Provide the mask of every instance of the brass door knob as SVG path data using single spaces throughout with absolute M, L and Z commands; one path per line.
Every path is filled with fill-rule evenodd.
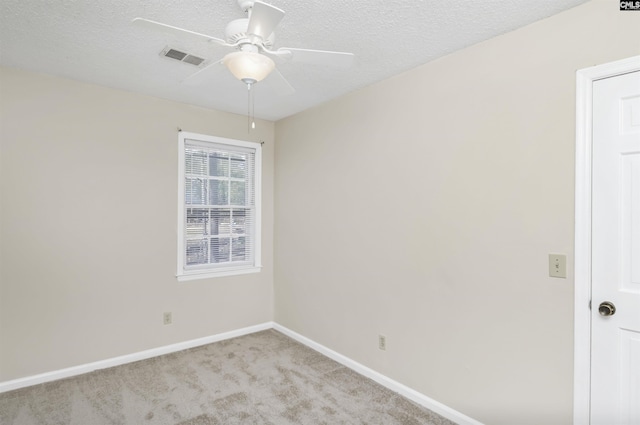
M 616 308 L 614 304 L 608 301 L 607 301 L 600 303 L 598 310 L 599 314 L 603 316 L 611 316 L 615 314 L 616 310 Z

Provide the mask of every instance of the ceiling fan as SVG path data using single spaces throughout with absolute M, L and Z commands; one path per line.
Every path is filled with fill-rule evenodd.
M 201 73 L 210 67 L 221 63 L 226 66 L 236 78 L 246 84 L 250 91 L 252 85 L 262 80 L 271 74 L 279 81 L 280 92 L 284 94 L 293 93 L 293 89 L 283 76 L 275 69 L 275 64 L 272 58 L 312 64 L 335 66 L 346 68 L 352 65 L 354 58 L 352 53 L 295 48 L 287 47 L 273 48 L 275 39 L 274 31 L 285 15 L 284 11 L 274 6 L 258 0 L 237 0 L 239 7 L 248 14 L 247 18 L 233 20 L 226 26 L 224 39 L 192 31 L 143 18 L 136 18 L 132 21 L 135 25 L 148 27 L 174 34 L 178 36 L 194 38 L 226 47 L 236 49 L 219 60 L 213 61 L 186 79 Z

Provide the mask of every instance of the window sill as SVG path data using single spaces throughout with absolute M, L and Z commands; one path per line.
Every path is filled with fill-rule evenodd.
M 186 273 L 180 274 L 176 276 L 177 280 L 181 282 L 203 279 L 212 278 L 223 277 L 247 274 L 256 273 L 261 272 L 261 266 L 252 266 L 248 267 L 245 267 L 233 269 L 215 270 L 217 271 L 208 270 Z

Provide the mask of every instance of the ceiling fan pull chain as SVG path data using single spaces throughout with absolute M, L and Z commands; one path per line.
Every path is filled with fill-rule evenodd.
M 255 87 L 252 91 L 251 96 L 251 129 L 255 129 Z
M 247 83 L 248 92 L 247 97 L 247 125 L 248 133 L 250 133 L 251 129 L 251 107 L 250 109 L 251 101 L 251 83 Z
M 253 85 L 251 82 L 247 82 L 248 93 L 247 112 L 247 117 L 248 133 L 250 133 L 252 129 L 255 129 L 255 98 L 254 93 L 255 89 L 251 90 Z

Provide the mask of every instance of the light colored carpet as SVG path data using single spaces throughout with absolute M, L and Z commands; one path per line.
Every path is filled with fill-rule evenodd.
M 450 421 L 408 400 L 276 331 L 268 330 L 233 339 L 62 380 L 0 394 L 0 425 L 100 425 L 104 424 L 233 425 L 325 424 L 330 425 L 349 424 L 456 425 Z

